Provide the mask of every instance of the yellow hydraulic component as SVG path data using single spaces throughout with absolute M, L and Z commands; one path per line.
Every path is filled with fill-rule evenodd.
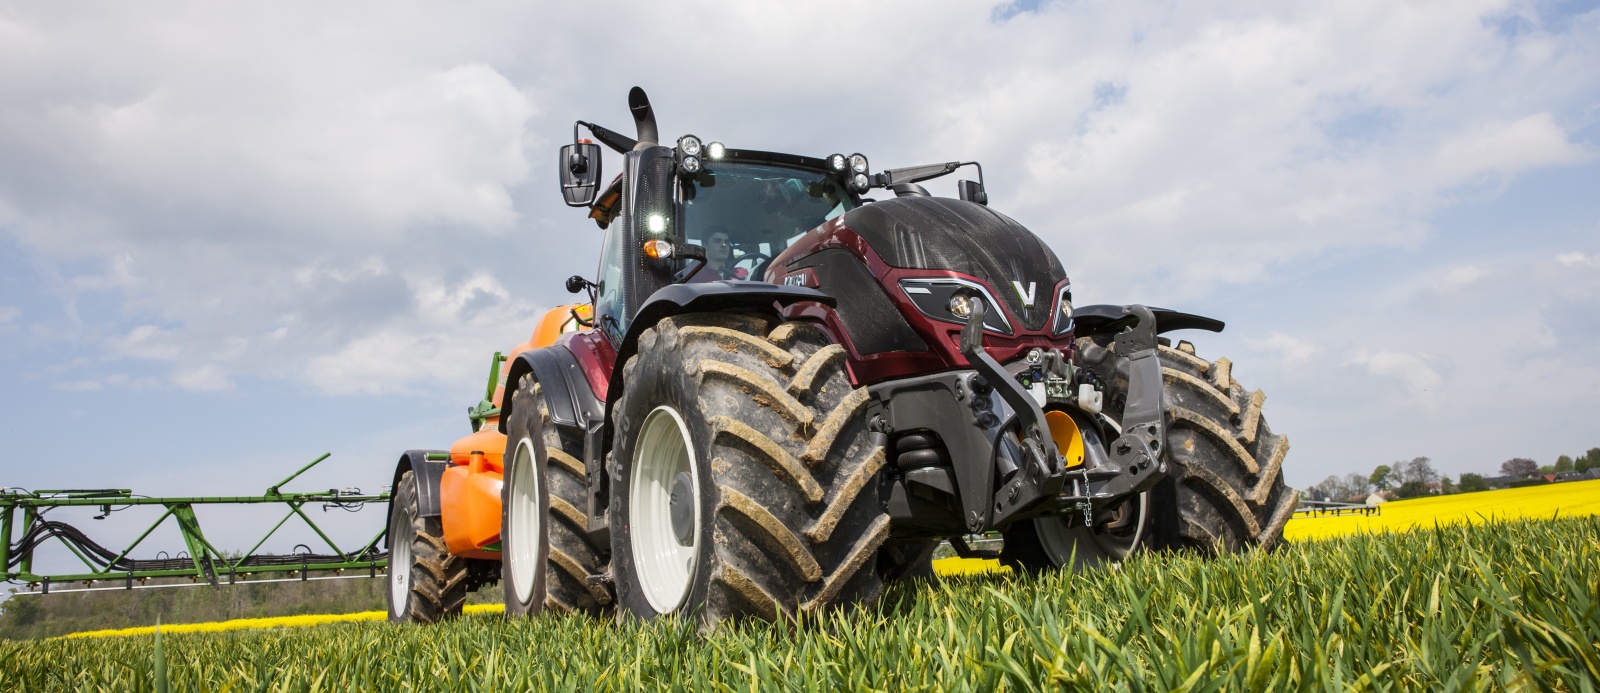
M 1067 467 L 1081 466 L 1084 462 L 1084 447 L 1083 438 L 1077 424 L 1070 415 L 1060 411 L 1046 411 L 1045 416 L 1052 437 L 1058 450 L 1065 458 Z

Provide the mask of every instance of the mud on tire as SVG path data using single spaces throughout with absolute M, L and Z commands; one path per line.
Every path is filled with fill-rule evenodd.
M 391 589 L 386 590 L 390 622 L 431 624 L 460 615 L 468 593 L 469 564 L 467 559 L 451 555 L 445 544 L 440 517 L 420 517 L 413 472 L 408 470 L 402 474 L 393 496 L 390 523 L 391 547 L 403 541 L 410 547 L 405 565 L 396 565 L 391 551 L 390 577 Z M 404 571 L 403 597 L 398 599 L 393 583 L 399 576 L 396 571 Z
M 1222 357 L 1211 363 L 1198 357 L 1192 344 L 1180 341 L 1176 347 L 1162 345 L 1160 349 L 1168 428 L 1168 476 L 1150 492 L 1151 518 L 1148 543 L 1152 548 L 1235 552 L 1254 547 L 1271 549 L 1281 541 L 1284 526 L 1298 504 L 1298 491 L 1284 487 L 1281 467 L 1290 445 L 1287 436 L 1273 434 L 1261 414 L 1265 396 L 1260 390 L 1248 391 L 1231 377 L 1231 360 Z M 1109 338 L 1080 338 L 1078 345 L 1085 366 L 1106 383 L 1106 414 L 1119 421 L 1128 383 L 1128 363 L 1110 349 Z
M 613 409 L 616 446 L 610 460 L 615 487 L 610 503 L 613 568 L 619 605 L 630 614 L 648 619 L 659 613 L 646 596 L 633 546 L 647 531 L 631 516 L 632 472 L 641 426 L 662 405 L 676 410 L 687 433 L 698 480 L 695 496 L 699 519 L 692 572 L 677 611 L 696 615 L 707 628 L 729 618 L 752 617 L 771 620 L 876 599 L 883 585 L 876 567 L 878 549 L 888 536 L 889 521 L 876 496 L 876 478 L 885 461 L 883 448 L 870 443 L 864 415 L 867 390 L 852 388 L 846 375 L 844 351 L 811 326 L 731 313 L 670 317 L 642 334 L 638 352 L 623 368 L 624 392 Z

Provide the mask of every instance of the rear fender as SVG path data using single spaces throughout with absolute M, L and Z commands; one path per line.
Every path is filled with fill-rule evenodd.
M 508 396 L 503 398 L 499 423 L 499 431 L 504 434 L 514 406 L 514 397 L 510 396 L 522 376 L 531 372 L 541 385 L 553 424 L 574 428 L 586 432 L 603 420 L 605 409 L 590 384 L 579 361 L 565 344 L 558 344 L 521 353 L 511 365 L 506 381 Z
M 396 466 L 391 484 L 391 499 L 397 494 L 397 489 L 405 472 L 412 471 L 420 517 L 440 517 L 440 480 L 448 464 L 448 452 L 436 450 L 408 450 L 402 454 Z M 438 460 L 428 460 L 427 455 L 435 455 L 442 458 Z M 389 512 L 391 517 L 395 509 L 391 500 Z M 389 539 L 385 536 L 385 545 L 387 548 Z

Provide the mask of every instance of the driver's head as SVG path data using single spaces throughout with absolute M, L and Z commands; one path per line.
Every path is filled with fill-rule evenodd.
M 725 265 L 731 257 L 731 245 L 729 232 L 723 227 L 717 226 L 711 228 L 705 242 L 707 259 L 717 267 Z

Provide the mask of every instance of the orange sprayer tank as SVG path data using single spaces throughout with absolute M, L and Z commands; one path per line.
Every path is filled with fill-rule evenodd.
M 451 553 L 468 557 L 499 558 L 498 551 L 484 549 L 500 541 L 501 501 L 504 467 L 503 461 L 506 439 L 499 431 L 498 415 L 484 418 L 479 430 L 457 440 L 450 447 L 450 459 L 453 465 L 446 470 L 441 481 L 441 517 L 446 543 Z M 504 380 L 511 364 L 522 352 L 551 345 L 563 334 L 585 329 L 573 315 L 589 320 L 592 311 L 588 304 L 561 306 L 548 311 L 539 321 L 529 339 L 513 348 L 500 368 L 499 375 L 502 384 L 493 391 L 490 400 L 495 408 L 502 406 L 505 393 Z

